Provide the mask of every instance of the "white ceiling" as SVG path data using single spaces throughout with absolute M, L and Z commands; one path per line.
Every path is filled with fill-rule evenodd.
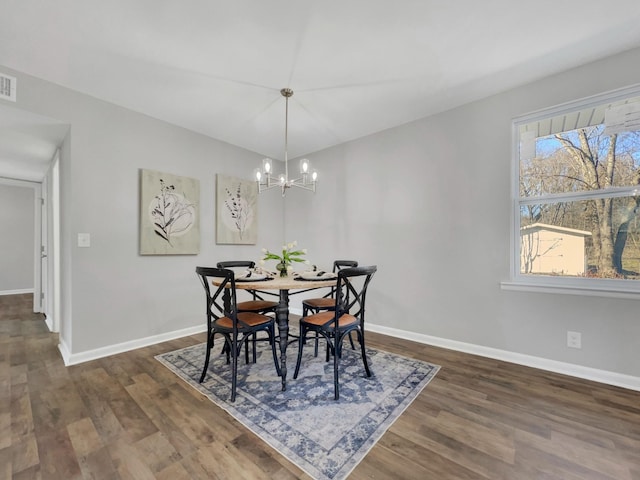
M 543 0 L 524 2 L 509 0 L 180 0 L 56 0 L 0 0 L 0 64 L 277 159 L 284 158 L 284 101 L 279 92 L 284 86 L 294 89 L 289 115 L 289 158 L 293 158 L 407 122 L 475 100 L 640 45 L 640 2 L 636 0 L 610 0 L 605 3 L 586 0 Z

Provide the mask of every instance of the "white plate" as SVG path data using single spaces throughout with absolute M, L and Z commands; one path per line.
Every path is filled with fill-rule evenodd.
M 236 277 L 236 281 L 258 281 L 263 280 L 267 278 L 267 275 L 263 273 L 249 272 L 243 274 Z
M 317 275 L 322 271 L 311 271 L 307 272 L 302 272 L 299 276 L 305 280 L 326 280 L 336 278 L 336 274 L 331 272 L 324 272 L 321 276 Z

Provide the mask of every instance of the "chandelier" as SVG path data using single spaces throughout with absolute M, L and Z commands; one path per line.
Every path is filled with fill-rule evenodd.
M 315 192 L 318 174 L 315 170 L 311 170 L 310 162 L 306 159 L 300 160 L 299 169 L 299 178 L 290 179 L 288 169 L 288 103 L 289 99 L 293 94 L 293 90 L 288 88 L 284 88 L 279 91 L 285 99 L 285 142 L 284 159 L 285 169 L 284 173 L 276 176 L 273 175 L 273 161 L 268 158 L 263 159 L 262 164 L 262 168 L 255 169 L 254 173 L 259 193 L 274 188 L 280 188 L 284 198 L 286 189 L 293 187 L 297 187 Z

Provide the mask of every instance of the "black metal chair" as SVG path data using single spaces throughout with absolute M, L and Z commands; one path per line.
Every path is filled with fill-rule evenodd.
M 265 300 L 254 290 L 244 290 L 252 296 L 252 300 L 240 301 L 237 305 L 239 313 L 246 312 L 251 312 L 263 314 L 271 313 L 275 313 L 278 302 Z M 235 260 L 233 261 L 221 261 L 216 264 L 217 268 L 231 269 L 238 268 L 252 269 L 256 266 L 254 261 Z M 252 347 L 253 361 L 255 364 L 256 358 L 256 335 L 251 339 Z M 245 359 L 248 364 L 249 361 L 249 337 L 246 341 Z
M 310 313 L 318 313 L 321 311 L 332 310 L 335 306 L 335 299 L 334 295 L 335 291 L 335 287 L 332 287 L 328 293 L 322 297 L 305 299 L 302 301 L 303 311 L 303 316 L 306 316 Z M 358 262 L 354 260 L 335 260 L 333 263 L 333 274 L 344 268 L 354 267 L 358 267 Z M 318 334 L 316 333 L 314 349 L 314 356 L 318 356 Z M 356 349 L 355 348 L 351 335 L 349 338 L 352 349 Z
M 225 338 L 225 347 L 222 352 L 226 354 L 227 365 L 231 362 L 232 368 L 232 379 L 231 402 L 235 402 L 236 394 L 238 359 L 239 353 L 243 343 L 249 338 L 262 331 L 266 332 L 271 347 L 274 363 L 279 377 L 281 373 L 275 346 L 275 318 L 255 312 L 239 312 L 235 284 L 235 276 L 233 270 L 207 267 L 196 267 L 196 271 L 206 292 L 207 336 L 206 355 L 202 374 L 199 380 L 201 384 L 206 375 L 209 363 L 211 350 L 213 348 L 215 335 L 219 334 Z M 218 286 L 213 285 L 214 278 L 219 282 Z
M 308 331 L 316 332 L 325 338 L 328 344 L 327 361 L 329 356 L 329 348 L 333 354 L 334 364 L 334 399 L 339 400 L 339 360 L 341 356 L 343 340 L 352 332 L 356 332 L 361 348 L 361 352 L 366 374 L 369 378 L 371 374 L 367 360 L 365 346 L 365 304 L 367 288 L 374 274 L 377 270 L 376 266 L 345 268 L 339 271 L 335 292 L 334 305 L 333 309 L 301 317 L 300 322 L 300 335 L 297 361 L 293 379 L 297 378 L 300 368 L 304 345 Z

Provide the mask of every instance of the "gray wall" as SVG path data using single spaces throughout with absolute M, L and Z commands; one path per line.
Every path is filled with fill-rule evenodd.
M 278 194 L 260 197 L 258 246 L 219 246 L 215 244 L 215 174 L 220 173 L 248 178 L 263 157 L 253 153 L 23 74 L 3 67 L 4 72 L 17 77 L 20 88 L 17 107 L 54 118 L 71 125 L 70 133 L 61 150 L 60 174 L 61 178 L 61 342 L 71 355 L 200 325 L 204 322 L 204 294 L 194 271 L 196 264 L 211 265 L 220 259 L 237 258 L 258 259 L 261 245 L 279 245 L 283 240 L 283 220 L 282 199 Z M 139 256 L 139 168 L 147 168 L 200 179 L 200 199 L 201 253 L 196 256 Z M 91 233 L 91 248 L 77 248 L 77 235 L 81 232 Z
M 35 213 L 34 192 L 33 188 L 0 184 L 0 248 L 0 293 L 21 290 L 34 290 L 34 231 Z
M 63 340 L 74 353 L 203 324 L 202 294 L 192 271 L 196 264 L 210 264 L 221 258 L 258 258 L 260 249 L 296 239 L 315 264 L 328 265 L 334 257 L 353 258 L 380 266 L 369 298 L 368 321 L 378 325 L 640 377 L 640 363 L 636 347 L 640 324 L 636 319 L 637 301 L 597 297 L 502 291 L 499 284 L 509 276 L 511 120 L 515 115 L 640 82 L 640 50 L 635 50 L 456 109 L 311 155 L 322 176 L 316 196 L 302 191 L 291 191 L 283 201 L 277 193 L 260 196 L 260 233 L 256 247 L 218 246 L 214 243 L 214 173 L 248 176 L 260 156 L 15 72 L 21 88 L 18 106 L 71 124 L 71 132 L 61 160 Z M 142 257 L 138 255 L 138 168 L 150 168 L 201 179 L 202 254 L 194 257 Z M 566 330 L 582 331 L 583 350 L 566 349 Z M 88 231 L 93 236 L 91 249 L 76 248 L 75 234 Z
M 288 237 L 304 232 L 297 240 L 322 257 L 326 266 L 336 257 L 353 258 L 378 265 L 379 271 L 372 284 L 367 318 L 371 323 L 401 330 L 639 377 L 640 373 L 638 301 L 578 295 L 527 293 L 502 290 L 499 282 L 509 280 L 511 135 L 511 119 L 521 114 L 640 82 L 640 50 L 635 50 L 415 122 L 310 155 L 323 176 L 315 197 L 302 196 L 286 203 Z M 567 330 L 582 332 L 582 350 L 566 348 Z

